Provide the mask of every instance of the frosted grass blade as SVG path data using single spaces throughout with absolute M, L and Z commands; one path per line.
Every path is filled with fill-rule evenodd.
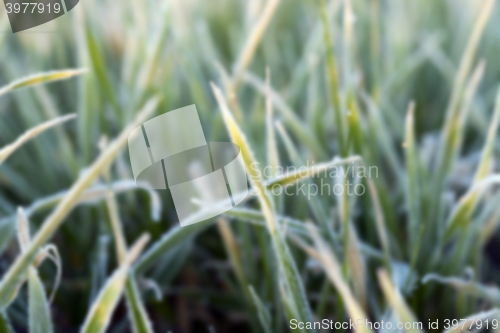
M 137 257 L 145 246 L 149 239 L 149 235 L 142 235 L 132 247 L 123 263 L 119 267 L 109 278 L 94 302 L 88 314 L 80 332 L 85 333 L 101 333 L 105 331 L 109 324 L 109 321 L 123 292 L 130 267 L 132 263 Z
M 273 244 L 277 261 L 287 286 L 290 296 L 293 301 L 293 306 L 296 310 L 300 320 L 307 321 L 312 321 L 312 314 L 297 267 L 283 236 L 281 229 L 275 218 L 273 203 L 267 195 L 265 189 L 261 176 L 251 165 L 256 162 L 254 155 L 243 133 L 236 122 L 228 108 L 225 100 L 219 88 L 212 84 L 212 87 L 223 116 L 228 131 L 234 143 L 240 147 L 247 171 L 250 177 L 252 185 L 256 191 L 262 211 L 266 219 L 267 225 Z
M 88 69 L 66 69 L 68 70 L 54 71 L 41 73 L 26 77 L 15 81 L 5 86 L 0 88 L 0 96 L 5 94 L 14 90 L 23 88 L 39 84 L 67 79 L 86 73 Z
M 41 124 L 29 130 L 22 135 L 12 143 L 4 147 L 0 151 L 0 164 L 4 162 L 9 156 L 27 142 L 41 133 L 45 131 L 50 128 L 75 118 L 77 115 L 71 114 L 66 116 L 56 118 Z

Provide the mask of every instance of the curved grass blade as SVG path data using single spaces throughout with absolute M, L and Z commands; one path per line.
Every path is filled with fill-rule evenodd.
M 125 285 L 127 305 L 132 323 L 133 333 L 153 333 L 152 323 L 148 316 L 141 297 L 136 282 L 133 272 L 129 272 Z
M 232 81 L 233 87 L 236 87 L 243 73 L 246 69 L 250 63 L 253 57 L 258 45 L 264 34 L 266 29 L 270 22 L 281 0 L 269 0 L 263 10 L 261 15 L 259 19 L 256 23 L 249 35 L 246 41 L 235 65 L 233 77 Z
M 490 303 L 495 306 L 500 306 L 500 291 L 497 287 L 491 286 L 487 286 L 460 278 L 456 277 L 446 277 L 436 274 L 432 273 L 424 276 L 422 280 L 422 284 L 426 284 L 432 281 L 442 284 L 451 286 L 458 291 L 474 296 L 474 297 L 487 300 Z
M 142 235 L 128 253 L 124 261 L 108 280 L 94 302 L 88 314 L 80 332 L 85 333 L 100 333 L 104 332 L 109 324 L 109 321 L 114 310 L 123 292 L 130 267 L 132 263 L 137 257 L 145 246 L 149 239 L 149 235 Z
M 266 195 L 265 186 L 261 178 L 261 174 L 251 167 L 256 161 L 246 138 L 228 108 L 225 100 L 219 88 L 212 84 L 212 90 L 213 90 L 222 113 L 225 124 L 233 142 L 240 147 L 247 171 L 250 177 L 253 186 L 257 193 L 261 208 L 266 218 L 267 225 L 273 244 L 277 261 L 282 273 L 292 300 L 294 307 L 297 311 L 299 321 L 312 321 L 312 315 L 309 303 L 305 294 L 305 290 L 295 262 L 285 241 L 279 225 L 276 220 L 272 200 Z
M 52 320 L 46 294 L 42 283 L 35 268 L 30 267 L 28 274 L 29 307 L 29 333 L 48 333 L 53 332 Z
M 447 224 L 447 229 L 444 236 L 445 240 L 449 240 L 457 230 L 464 227 L 467 223 L 471 223 L 469 218 L 473 211 L 476 204 L 483 194 L 486 189 L 491 186 L 500 183 L 500 174 L 496 174 L 487 177 L 472 186 L 466 194 L 462 196 L 458 203 L 454 208 Z
M 500 119 L 500 88 L 497 93 L 496 101 L 495 106 L 493 113 L 493 117 L 490 123 L 485 144 L 482 151 L 479 165 L 478 165 L 474 179 L 474 184 L 486 177 L 490 164 L 495 144 L 495 140 L 498 130 Z
M 51 128 L 62 123 L 75 118 L 76 116 L 75 114 L 72 114 L 56 118 L 41 124 L 29 130 L 22 135 L 12 143 L 4 147 L 0 151 L 0 164 L 4 162 L 11 154 L 25 143 L 31 139 L 35 137 L 46 130 Z
M 328 78 L 334 113 L 334 117 L 337 129 L 336 131 L 339 150 L 342 157 L 346 156 L 348 152 L 345 135 L 346 135 L 344 114 L 343 116 L 340 101 L 336 60 L 334 49 L 332 35 L 331 37 L 327 11 L 326 0 L 320 0 L 320 13 L 324 31 L 324 40 L 327 50 L 327 62 Z
M 334 167 L 339 166 L 350 163 L 359 162 L 363 160 L 358 156 L 352 156 L 347 158 L 340 158 L 336 157 L 331 161 L 304 168 L 302 167 L 295 171 L 268 180 L 263 183 L 268 188 L 272 188 L 272 186 L 277 185 L 285 186 L 307 178 L 313 178 L 325 172 Z
M 0 88 L 0 96 L 17 89 L 19 89 L 35 85 L 45 83 L 56 81 L 63 80 L 86 73 L 88 69 L 68 69 L 66 70 L 54 71 L 36 74 L 15 81 L 5 86 Z
M 261 324 L 262 328 L 265 333 L 272 333 L 271 327 L 272 327 L 271 321 L 271 317 L 269 312 L 256 293 L 253 287 L 254 286 L 249 286 L 248 288 L 252 297 L 253 301 L 258 313 L 259 320 Z
M 311 255 L 321 262 L 326 273 L 342 298 L 350 317 L 355 323 L 359 319 L 363 319 L 368 318 L 366 314 L 355 298 L 348 284 L 342 276 L 341 268 L 335 256 L 325 243 L 315 228 L 312 227 L 312 224 L 308 224 L 307 227 L 315 244 L 316 250 L 309 248 L 310 254 Z M 355 330 L 357 332 L 373 332 L 364 325 L 356 325 Z
M 388 274 L 385 270 L 381 269 L 377 272 L 378 279 L 384 295 L 389 304 L 393 310 L 399 318 L 402 323 L 411 323 L 411 328 L 407 329 L 405 324 L 405 331 L 409 333 L 423 333 L 421 323 L 415 319 L 417 318 L 413 314 L 400 293 L 395 287 L 392 282 Z
M 133 333 L 151 333 L 153 332 L 150 320 L 145 309 L 136 284 L 135 277 L 132 271 L 129 271 L 125 284 L 125 290 L 128 310 L 130 318 L 132 322 Z M 122 227 L 122 223 L 119 214 L 114 194 L 109 188 L 107 196 L 106 202 L 113 232 L 113 236 L 115 241 L 117 258 L 120 265 L 125 263 L 126 259 L 127 246 Z

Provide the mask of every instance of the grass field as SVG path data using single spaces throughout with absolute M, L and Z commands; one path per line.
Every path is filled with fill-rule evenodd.
M 138 1 L 82 0 L 74 10 L 54 21 L 28 31 L 12 35 L 3 6 L 0 11 L 0 179 L 0 332 L 291 332 L 291 322 L 364 320 L 392 322 L 423 322 L 422 328 L 379 330 L 385 332 L 461 331 L 454 319 L 469 318 L 470 331 L 500 331 L 491 324 L 500 320 L 500 265 L 498 224 L 500 220 L 498 125 L 500 118 L 500 5 L 494 0 L 251 0 L 186 0 Z M 243 204 L 214 219 L 180 228 L 170 192 L 143 190 L 134 183 L 127 147 L 127 135 L 137 126 L 156 115 L 195 103 L 208 141 L 232 141 L 240 146 L 253 192 Z M 326 183 L 332 188 L 346 188 L 348 182 L 364 193 L 311 193 Z M 271 191 L 288 186 L 308 191 L 291 195 Z M 277 170 L 294 166 L 308 172 L 281 173 Z M 427 327 L 429 321 L 440 320 L 437 329 Z M 361 169 L 374 171 L 369 177 L 358 173 Z M 376 332 L 365 325 L 355 331 Z

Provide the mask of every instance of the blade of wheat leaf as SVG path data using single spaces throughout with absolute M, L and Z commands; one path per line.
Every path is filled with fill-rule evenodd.
M 272 328 L 271 320 L 271 316 L 269 312 L 261 300 L 256 293 L 252 285 L 251 287 L 251 284 L 248 288 L 252 297 L 253 301 L 258 313 L 259 320 L 261 324 L 262 328 L 265 333 L 272 333 L 271 326 Z
M 500 88 L 497 94 L 496 101 L 491 122 L 488 130 L 485 144 L 482 151 L 480 161 L 478 166 L 476 172 L 474 179 L 474 183 L 478 182 L 486 177 L 490 164 L 495 144 L 495 140 L 498 130 L 500 119 Z
M 128 311 L 132 323 L 133 333 L 152 333 L 153 331 L 151 321 L 148 316 L 138 290 L 133 272 L 129 271 L 127 274 L 125 285 L 125 292 Z M 126 259 L 127 246 L 122 227 L 122 223 L 119 215 L 116 201 L 113 193 L 111 189 L 108 189 L 106 201 L 109 217 L 111 223 L 118 261 L 120 264 L 124 264 Z
M 361 251 L 359 242 L 358 237 L 356 231 L 351 223 L 348 224 L 350 229 L 349 234 L 350 239 L 348 245 L 348 252 L 347 256 L 351 272 L 352 272 L 353 286 L 354 291 L 358 299 L 360 299 L 361 306 L 366 310 L 368 305 L 367 300 L 367 282 L 366 280 L 367 272 L 364 258 Z
M 233 87 L 236 87 L 243 73 L 251 62 L 258 45 L 264 34 L 281 0 L 269 0 L 263 10 L 261 15 L 249 35 L 236 62 L 234 69 L 234 73 L 232 83 Z
M 374 206 L 376 227 L 378 236 L 383 249 L 384 257 L 384 262 L 387 270 L 390 272 L 392 271 L 392 263 L 390 246 L 388 234 L 384 216 L 379 197 L 376 187 L 372 179 L 368 178 L 367 177 L 367 181 L 370 194 Z
M 343 158 L 348 153 L 346 144 L 345 133 L 346 133 L 345 126 L 345 121 L 341 106 L 339 92 L 337 73 L 336 59 L 334 49 L 332 35 L 331 37 L 327 11 L 326 0 L 320 0 L 320 12 L 324 33 L 324 40 L 327 50 L 327 58 L 326 56 L 328 75 L 328 81 L 330 89 L 330 94 L 332 99 L 334 115 L 334 118 L 337 130 L 337 138 L 340 154 Z
M 395 287 L 388 274 L 384 269 L 380 269 L 377 273 L 379 283 L 386 299 L 390 306 L 397 315 L 402 323 L 410 323 L 412 328 L 408 329 L 405 328 L 406 332 L 411 333 L 424 333 L 421 329 L 414 327 L 415 323 L 419 323 L 416 318 L 404 300 L 401 294 Z
M 28 298 L 29 306 L 28 310 L 29 320 L 29 333 L 48 333 L 53 332 L 53 329 L 49 303 L 42 283 L 39 277 L 37 269 L 33 266 L 30 266 L 28 272 Z M 18 242 L 22 252 L 24 252 L 29 245 L 30 239 L 29 222 L 22 208 L 18 208 L 17 230 Z
M 462 196 L 458 203 L 454 208 L 447 223 L 447 229 L 443 239 L 447 240 L 459 229 L 465 225 L 465 223 L 470 223 L 470 219 L 468 218 L 473 213 L 475 205 L 480 199 L 485 190 L 491 186 L 500 183 L 500 174 L 494 174 L 483 179 L 471 187 L 466 194 Z
M 486 177 L 492 156 L 497 132 L 500 120 L 500 90 L 498 91 L 493 117 L 489 127 L 486 141 L 481 154 L 481 158 L 475 174 L 472 186 L 476 185 Z M 469 218 L 473 212 L 478 200 L 478 193 L 472 193 L 462 207 L 460 211 L 453 215 L 449 223 L 449 228 L 454 229 L 461 227 L 468 223 Z
M 283 274 L 295 308 L 299 317 L 298 319 L 304 321 L 312 321 L 312 316 L 310 306 L 307 300 L 304 287 L 295 262 L 285 241 L 279 225 L 276 221 L 272 202 L 266 194 L 264 185 L 259 172 L 251 167 L 256 161 L 244 134 L 239 127 L 228 108 L 225 100 L 220 89 L 212 83 L 212 90 L 213 90 L 222 113 L 225 124 L 233 142 L 240 147 L 247 171 L 249 173 L 252 185 L 257 192 L 257 196 L 261 205 L 261 209 L 266 217 L 267 225 L 274 247 L 277 260 Z
M 157 221 L 161 214 L 162 207 L 158 192 L 140 187 L 132 180 L 115 181 L 110 186 L 115 193 L 119 193 L 131 190 L 144 190 L 149 194 L 151 202 L 151 216 L 153 220 Z M 68 191 L 63 191 L 53 195 L 39 199 L 23 210 L 27 217 L 33 216 L 33 214 L 52 207 L 58 204 L 66 195 Z M 106 185 L 98 184 L 83 192 L 78 200 L 77 204 L 83 204 L 94 203 L 106 198 L 106 194 L 108 189 Z M 0 219 L 0 254 L 7 244 L 15 233 L 15 221 L 16 215 L 11 216 Z
M 150 333 L 154 332 L 152 327 L 152 323 L 147 313 L 142 300 L 133 272 L 129 272 L 125 283 L 126 297 L 127 307 L 129 310 L 129 315 L 132 322 L 133 333 Z
M 355 323 L 359 319 L 365 320 L 364 319 L 368 318 L 366 314 L 355 298 L 347 282 L 343 279 L 340 266 L 332 251 L 328 247 L 315 228 L 309 222 L 307 227 L 314 242 L 316 249 L 314 256 L 320 261 L 327 275 L 341 296 L 350 317 Z M 356 325 L 355 330 L 357 332 L 373 332 L 364 325 Z
M 456 328 L 451 328 L 447 330 L 443 331 L 443 333 L 457 333 L 462 332 L 465 330 L 461 327 L 469 327 L 473 325 L 476 321 L 480 321 L 484 322 L 489 319 L 497 319 L 497 321 L 500 317 L 500 310 L 496 308 L 495 308 L 488 311 L 483 312 L 474 314 L 466 318 L 467 319 L 464 323 L 461 319 L 459 326 L 458 324 Z
M 50 128 L 75 118 L 77 116 L 74 114 L 68 115 L 56 118 L 41 124 L 27 131 L 12 143 L 4 147 L 0 151 L 0 165 L 14 152 L 25 143 L 31 139 L 35 137 L 46 130 Z
M 453 164 L 460 148 L 464 131 L 464 123 L 468 113 L 469 113 L 473 98 L 484 73 L 485 65 L 485 61 L 480 61 L 480 62 L 474 71 L 464 91 L 463 102 L 458 112 L 453 115 L 455 116 L 448 118 L 443 131 L 443 148 L 439 168 L 437 174 L 441 183 L 443 183 Z
M 282 140 L 285 145 L 287 153 L 292 163 L 296 166 L 305 164 L 303 160 L 281 122 L 276 121 L 275 125 Z M 313 213 L 318 221 L 324 226 L 326 230 L 333 234 L 333 227 L 330 220 L 325 211 L 325 209 L 322 204 L 318 197 L 314 196 L 311 200 L 307 200 L 307 202 L 310 206 Z
M 420 194 L 418 172 L 417 155 L 415 139 L 415 104 L 412 100 L 408 107 L 405 128 L 406 133 L 405 142 L 406 167 L 407 173 L 406 201 L 409 213 L 409 229 L 408 231 L 411 241 L 409 245 L 413 249 L 417 240 L 418 230 L 420 223 Z
M 322 174 L 323 174 L 334 167 L 343 165 L 363 161 L 359 156 L 352 156 L 345 158 L 341 158 L 335 157 L 332 161 L 318 164 L 313 166 L 301 167 L 294 171 L 286 174 L 275 177 L 264 182 L 264 184 L 267 188 L 271 188 L 275 185 L 279 185 L 284 186 L 291 184 L 304 179 L 317 177 Z
M 494 0 L 486 0 L 482 5 L 479 16 L 476 21 L 468 41 L 455 78 L 453 86 L 450 100 L 446 115 L 443 132 L 440 144 L 441 149 L 440 158 L 438 165 L 435 184 L 436 190 L 434 191 L 436 196 L 441 192 L 441 187 L 443 183 L 449 161 L 449 136 L 453 134 L 454 121 L 457 117 L 462 100 L 467 77 L 468 77 L 472 67 L 473 62 L 482 34 L 492 12 L 495 2 Z M 435 198 L 436 205 L 439 206 L 440 198 Z M 437 214 L 439 207 L 433 209 L 433 214 Z
M 43 285 L 35 268 L 31 267 L 30 266 L 28 274 L 29 315 L 29 333 L 48 333 L 53 332 L 52 320 L 46 294 Z
M 447 277 L 441 276 L 437 274 L 432 273 L 425 275 L 422 279 L 422 283 L 426 284 L 432 281 L 442 284 L 451 286 L 458 291 L 463 292 L 474 297 L 486 300 L 490 303 L 495 306 L 500 306 L 500 291 L 497 287 L 491 286 L 487 286 L 477 283 L 473 281 L 469 281 L 462 278 L 456 277 Z
M 270 87 L 270 70 L 268 66 L 266 69 L 266 118 L 267 150 L 267 161 L 268 165 L 272 167 L 272 175 L 277 171 L 277 167 L 280 166 L 279 158 L 275 136 L 274 124 L 273 117 L 273 110 Z
M 18 89 L 35 85 L 45 83 L 62 80 L 64 80 L 86 73 L 88 69 L 68 69 L 66 70 L 54 71 L 36 74 L 15 81 L 5 86 L 0 88 L 0 96 L 12 91 Z
M 112 314 L 123 292 L 130 267 L 149 240 L 149 235 L 146 234 L 141 236 L 131 248 L 124 261 L 108 279 L 97 297 L 88 313 L 80 332 L 85 333 L 98 333 L 105 332 L 109 323 Z
M 15 261 L 4 275 L 0 285 L 0 308 L 4 308 L 8 304 L 9 300 L 8 294 L 16 284 L 17 279 L 24 273 L 35 257 L 38 249 L 53 235 L 65 218 L 75 206 L 81 193 L 112 163 L 118 154 L 127 143 L 128 136 L 131 131 L 145 120 L 155 111 L 159 101 L 156 97 L 145 104 L 144 108 L 140 111 L 134 122 L 124 129 L 120 135 L 102 152 L 98 158 L 89 168 L 74 184 L 68 193 L 52 213 L 45 220 L 43 224 L 24 253 L 17 257 Z

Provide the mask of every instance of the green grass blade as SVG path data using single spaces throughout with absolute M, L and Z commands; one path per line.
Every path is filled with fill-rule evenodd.
M 400 293 L 395 287 L 389 276 L 386 271 L 381 269 L 377 272 L 378 280 L 384 295 L 392 310 L 396 313 L 402 323 L 410 323 L 411 328 L 409 329 L 404 328 L 406 332 L 411 333 L 424 333 L 419 327 L 415 327 L 414 324 L 419 322 L 411 311 Z
M 474 184 L 485 178 L 489 169 L 495 144 L 495 139 L 497 135 L 500 118 L 500 88 L 499 90 L 496 99 L 495 107 L 493 113 L 493 117 L 490 123 L 485 144 L 482 151 L 479 165 L 478 165 L 474 179 Z
M 255 308 L 257 309 L 259 320 L 261 324 L 262 328 L 265 333 L 271 333 L 272 331 L 271 315 L 256 293 L 253 287 L 254 286 L 249 286 L 248 288 L 252 297 Z
M 454 277 L 447 277 L 441 276 L 437 274 L 432 273 L 428 274 L 422 278 L 422 283 L 426 284 L 430 282 L 436 282 L 441 284 L 448 285 L 454 288 L 459 292 L 463 292 L 476 298 L 487 300 L 490 303 L 495 306 L 500 306 L 500 291 L 497 287 L 491 286 L 487 286 L 468 280 L 462 278 Z
M 282 273 L 295 308 L 300 320 L 305 321 L 312 321 L 312 315 L 309 303 L 305 294 L 305 290 L 295 262 L 286 243 L 278 223 L 276 221 L 272 200 L 267 196 L 261 174 L 251 167 L 256 161 L 252 151 L 244 135 L 228 108 L 225 100 L 219 88 L 212 84 L 212 87 L 223 116 L 228 131 L 233 142 L 239 146 L 252 184 L 257 193 L 261 208 L 266 218 L 267 225 L 274 247 L 277 261 Z
M 268 0 L 259 19 L 256 23 L 246 40 L 239 57 L 235 64 L 232 82 L 233 87 L 236 87 L 243 73 L 249 65 L 254 55 L 258 45 L 264 34 L 281 0 Z
M 45 291 L 42 283 L 35 268 L 31 267 L 28 274 L 29 316 L 29 333 L 48 333 L 53 332 L 52 322 L 49 305 Z
M 138 290 L 133 272 L 131 270 L 126 278 L 125 287 L 125 291 L 129 315 L 132 322 L 133 333 L 153 333 L 151 321 L 148 316 Z M 122 222 L 120 218 L 117 205 L 114 194 L 109 187 L 107 195 L 106 202 L 115 242 L 116 252 L 117 258 L 120 265 L 124 264 L 126 259 L 127 247 L 125 238 L 122 226 Z M 106 177 L 109 182 L 109 176 L 106 172 Z
M 132 328 L 134 333 L 153 333 L 152 323 L 147 313 L 145 308 L 139 291 L 137 285 L 135 277 L 133 272 L 129 272 L 126 281 L 125 286 L 127 306 L 129 313 L 130 318 L 132 322 Z
M 405 127 L 406 133 L 405 144 L 406 166 L 407 175 L 406 202 L 409 214 L 409 227 L 408 231 L 410 239 L 412 240 L 409 245 L 412 249 L 415 245 L 420 223 L 420 195 L 418 171 L 418 166 L 415 136 L 415 106 L 414 102 L 409 103 Z
M 435 195 L 441 194 L 441 188 L 447 173 L 448 169 L 451 164 L 453 149 L 453 142 L 452 137 L 456 131 L 457 121 L 463 98 L 465 84 L 471 70 L 475 54 L 477 50 L 481 36 L 492 12 L 495 2 L 494 0 L 486 0 L 482 5 L 478 19 L 477 19 L 463 55 L 461 61 L 458 71 L 455 78 L 452 93 L 446 115 L 445 123 L 442 135 L 438 166 L 435 184 Z M 439 204 L 440 198 L 434 198 L 437 206 L 431 214 L 439 213 Z
M 340 154 L 343 157 L 347 155 L 348 151 L 345 135 L 346 135 L 345 124 L 345 120 L 342 111 L 340 100 L 335 53 L 334 51 L 333 40 L 330 31 L 327 12 L 326 0 L 320 0 L 320 6 L 321 18 L 323 23 L 324 35 L 324 40 L 327 50 L 327 55 L 326 59 L 327 63 L 328 77 L 330 89 L 330 95 L 332 100 L 334 113 L 334 117 L 336 128 L 338 145 Z
M 275 137 L 273 108 L 272 104 L 270 82 L 270 71 L 269 66 L 266 70 L 266 119 L 267 151 L 267 163 L 272 169 L 273 176 L 277 171 L 278 166 L 280 166 L 278 151 Z
M 86 73 L 88 69 L 68 69 L 66 70 L 54 71 L 36 74 L 34 75 L 19 79 L 5 86 L 0 88 L 0 96 L 1 96 L 14 90 L 36 85 L 55 81 L 64 80 Z
M 335 167 L 340 166 L 351 163 L 358 162 L 362 161 L 359 156 L 352 156 L 347 158 L 342 158 L 335 157 L 331 162 L 320 163 L 316 165 L 310 166 L 304 166 L 297 169 L 292 172 L 270 179 L 264 182 L 264 184 L 267 188 L 271 188 L 275 185 L 285 186 L 309 178 L 313 178 L 323 174 L 329 170 Z
M 486 189 L 493 185 L 500 184 L 500 175 L 496 174 L 487 177 L 472 186 L 467 193 L 463 195 L 453 210 L 447 223 L 447 228 L 444 237 L 447 241 L 458 230 L 466 226 L 471 222 L 470 217 L 473 212 L 477 202 L 481 197 Z
M 80 332 L 85 333 L 101 333 L 106 330 L 113 312 L 123 292 L 130 267 L 132 263 L 137 257 L 149 240 L 149 235 L 143 235 L 132 247 L 123 263 L 119 267 L 108 279 L 101 291 L 97 297 L 88 313 L 84 323 Z
M 317 231 L 310 224 L 307 226 L 314 243 L 315 243 L 316 251 L 312 250 L 310 254 L 314 255 L 315 258 L 320 261 L 327 275 L 341 296 L 350 318 L 355 322 L 359 319 L 363 319 L 368 318 L 363 309 L 355 298 L 348 284 L 342 276 L 341 268 L 335 256 L 325 243 Z M 356 332 L 372 332 L 369 328 L 364 325 L 356 326 Z
M 77 115 L 71 114 L 66 116 L 56 118 L 41 124 L 29 130 L 22 135 L 12 143 L 4 147 L 0 151 L 0 165 L 14 152 L 27 142 L 41 133 L 50 128 L 75 118 Z

